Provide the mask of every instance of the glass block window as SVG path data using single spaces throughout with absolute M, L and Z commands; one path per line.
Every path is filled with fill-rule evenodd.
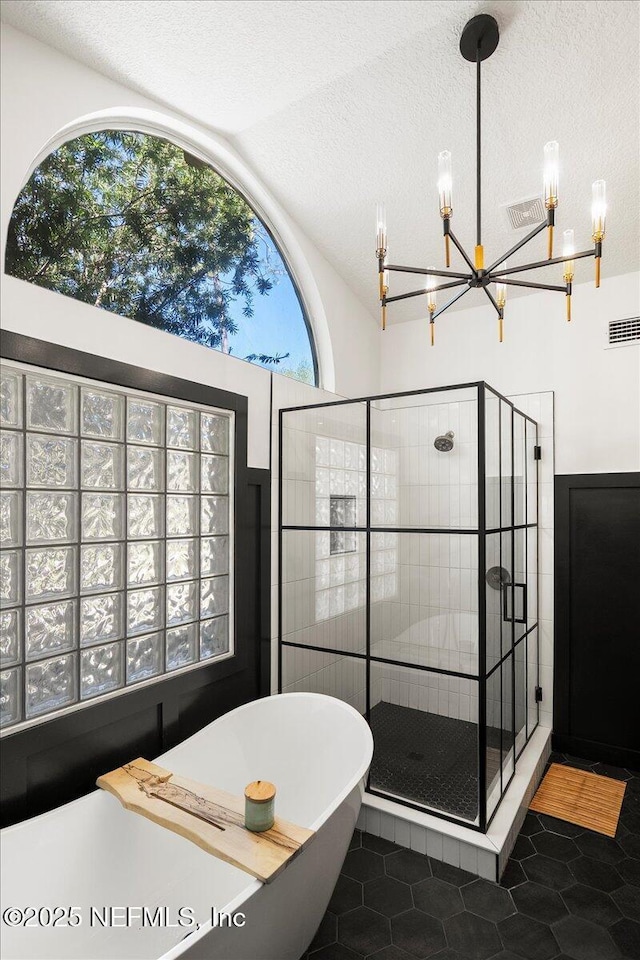
M 352 527 L 356 526 L 357 521 L 355 496 L 330 495 L 330 527 Z M 330 533 L 330 554 L 335 555 L 356 552 L 356 532 L 347 530 L 343 531 L 332 529 Z
M 12 364 L 2 364 L 0 392 L 0 725 L 4 728 L 45 717 L 131 686 L 233 654 L 232 606 L 233 414 L 222 411 Z

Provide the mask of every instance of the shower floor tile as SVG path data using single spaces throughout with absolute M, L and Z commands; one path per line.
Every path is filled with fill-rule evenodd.
M 472 821 L 478 816 L 478 728 L 476 724 L 381 701 L 370 710 L 370 723 L 374 737 L 374 752 L 370 776 L 370 786 L 375 790 L 399 797 Z M 499 743 L 500 731 L 489 728 L 487 734 L 488 779 L 490 783 L 499 765 Z

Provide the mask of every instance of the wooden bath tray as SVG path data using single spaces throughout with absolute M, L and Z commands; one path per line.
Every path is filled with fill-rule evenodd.
M 97 786 L 113 794 L 125 808 L 141 815 L 186 838 L 207 852 L 233 865 L 266 883 L 271 882 L 311 840 L 315 832 L 276 817 L 273 828 L 262 833 L 253 833 L 244 826 L 244 798 L 174 774 L 141 757 L 98 778 Z

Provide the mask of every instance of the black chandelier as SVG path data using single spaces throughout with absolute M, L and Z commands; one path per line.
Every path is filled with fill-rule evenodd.
M 382 322 L 382 330 L 386 329 L 387 304 L 422 295 L 427 296 L 432 346 L 434 342 L 435 319 L 471 289 L 482 289 L 498 314 L 499 340 L 503 342 L 503 323 L 507 287 L 511 285 L 541 290 L 559 291 L 566 295 L 566 319 L 571 320 L 571 298 L 575 259 L 594 256 L 595 260 L 595 286 L 600 287 L 600 264 L 605 233 L 606 199 L 606 185 L 604 180 L 594 181 L 592 188 L 592 234 L 594 248 L 575 253 L 573 229 L 564 231 L 562 256 L 553 258 L 553 237 L 556 209 L 558 205 L 559 150 L 557 141 L 549 141 L 544 148 L 544 192 L 547 217 L 520 241 L 486 268 L 481 237 L 481 63 L 492 55 L 499 42 L 498 24 L 491 15 L 481 14 L 470 20 L 463 29 L 460 42 L 460 51 L 465 59 L 476 64 L 476 243 L 473 263 L 451 229 L 452 205 L 452 172 L 450 151 L 443 151 L 438 156 L 438 185 L 440 212 L 443 222 L 446 270 L 387 264 L 387 233 L 385 207 L 379 203 L 377 210 L 377 254 Z M 544 229 L 548 231 L 547 259 L 504 269 L 497 268 Z M 514 274 L 560 263 L 564 265 L 562 286 L 513 279 Z M 389 297 L 389 276 L 391 272 L 421 275 L 426 277 L 425 285 L 417 290 Z M 450 241 L 456 247 L 469 269 L 465 274 L 450 271 Z M 436 308 L 437 291 L 462 287 L 442 307 Z M 495 297 L 488 287 L 495 283 Z M 438 283 L 436 278 L 444 278 L 450 282 Z

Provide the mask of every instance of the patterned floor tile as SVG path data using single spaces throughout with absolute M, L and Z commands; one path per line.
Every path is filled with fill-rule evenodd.
M 480 879 L 472 873 L 356 830 L 326 915 L 303 960 L 640 960 L 640 775 L 636 772 L 553 753 L 551 760 L 626 781 L 625 797 L 615 840 L 545 815 L 528 813 L 499 885 Z

